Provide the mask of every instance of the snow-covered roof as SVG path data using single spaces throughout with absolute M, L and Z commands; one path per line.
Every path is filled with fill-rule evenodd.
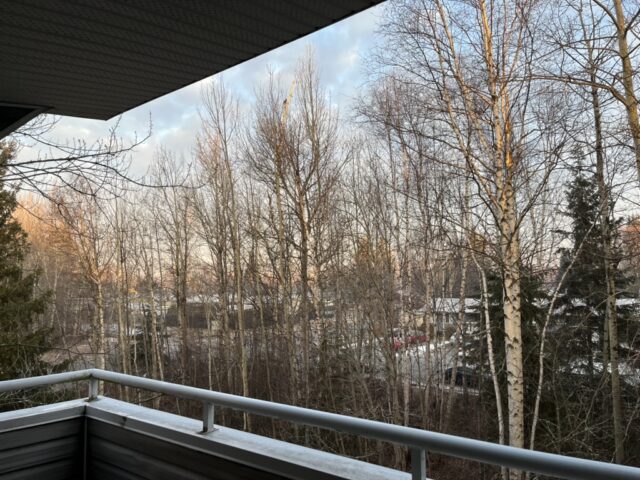
M 434 297 L 430 303 L 431 312 L 445 314 L 457 314 L 460 308 L 460 298 L 454 297 Z M 475 298 L 466 298 L 464 301 L 464 309 L 467 314 L 477 313 L 480 305 L 480 300 Z M 425 309 L 425 305 L 416 312 L 417 314 L 424 313 Z

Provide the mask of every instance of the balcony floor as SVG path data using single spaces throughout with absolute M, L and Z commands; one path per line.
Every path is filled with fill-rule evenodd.
M 64 479 L 165 479 L 169 480 L 182 479 L 312 479 L 341 480 L 409 480 L 410 474 L 220 426 L 214 432 L 200 433 L 203 422 L 107 398 L 100 398 L 94 401 L 78 400 L 39 407 L 0 413 L 0 480 L 27 479 L 49 480 Z

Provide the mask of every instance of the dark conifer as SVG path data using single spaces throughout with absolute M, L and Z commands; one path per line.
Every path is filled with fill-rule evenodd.
M 6 167 L 15 152 L 12 145 L 0 143 L 0 380 L 30 376 L 44 373 L 44 366 L 40 357 L 49 347 L 48 329 L 40 328 L 37 323 L 37 316 L 44 312 L 48 295 L 36 293 L 39 271 L 24 272 L 24 263 L 29 247 L 26 233 L 13 215 L 17 207 L 16 191 L 3 182 L 6 171 Z

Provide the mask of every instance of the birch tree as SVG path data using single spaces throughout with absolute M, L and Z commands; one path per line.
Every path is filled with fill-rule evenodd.
M 186 166 L 166 150 L 159 150 L 154 175 L 158 183 L 168 186 L 156 191 L 153 211 L 165 241 L 166 251 L 170 257 L 174 294 L 181 342 L 180 351 L 180 377 L 184 383 L 188 377 L 190 364 L 189 347 L 189 330 L 187 306 L 189 268 L 193 243 L 193 228 L 191 214 L 190 188 L 187 183 Z
M 220 202 L 217 208 L 217 222 L 222 222 L 222 236 L 228 235 L 232 259 L 232 267 L 235 292 L 235 305 L 242 386 L 242 395 L 250 396 L 248 357 L 244 315 L 245 309 L 243 253 L 242 235 L 237 183 L 234 171 L 234 155 L 236 161 L 240 151 L 238 146 L 239 124 L 238 102 L 228 93 L 224 85 L 219 82 L 204 92 L 203 131 L 199 159 L 214 189 L 216 198 Z M 251 429 L 249 416 L 244 414 L 244 429 Z M 219 240 L 224 244 L 223 238 Z
M 554 136 L 553 128 L 532 105 L 532 98 L 543 98 L 544 86 L 532 83 L 531 61 L 540 41 L 531 18 L 537 13 L 535 2 L 478 2 L 470 5 L 464 2 L 410 1 L 401 3 L 390 15 L 385 28 L 389 55 L 381 54 L 381 63 L 392 69 L 392 76 L 421 88 L 424 116 L 435 122 L 432 131 L 425 133 L 447 148 L 448 154 L 439 160 L 455 169 L 467 170 L 475 185 L 476 193 L 485 205 L 493 221 L 493 238 L 503 282 L 505 340 L 508 401 L 507 417 L 510 446 L 524 447 L 525 438 L 524 415 L 524 382 L 522 352 L 523 344 L 521 320 L 521 231 L 522 223 L 557 163 L 564 139 Z M 535 178 L 536 188 L 532 198 L 519 205 L 519 189 L 526 177 Z M 530 132 L 533 121 L 549 141 L 543 149 L 538 148 Z M 520 472 L 511 472 L 513 478 L 519 478 Z
M 108 346 L 105 340 L 106 335 L 105 324 L 105 294 L 106 286 L 112 272 L 112 263 L 115 253 L 113 238 L 110 234 L 110 225 L 108 213 L 97 195 L 87 196 L 75 190 L 67 191 L 59 190 L 56 195 L 56 202 L 58 206 L 56 212 L 57 224 L 61 233 L 67 238 L 66 244 L 72 251 L 76 257 L 83 276 L 91 287 L 94 310 L 94 316 L 91 323 L 91 333 L 94 361 L 97 368 L 105 369 L 107 365 Z M 83 190 L 90 189 L 91 185 L 83 185 Z

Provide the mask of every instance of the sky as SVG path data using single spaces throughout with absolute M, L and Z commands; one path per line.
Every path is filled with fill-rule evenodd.
M 313 49 L 321 78 L 331 97 L 331 101 L 338 106 L 341 112 L 347 111 L 364 79 L 367 57 L 377 39 L 376 30 L 384 7 L 383 3 L 281 47 L 208 78 L 149 102 L 108 121 L 94 120 L 69 117 L 59 117 L 59 122 L 46 137 L 57 143 L 70 143 L 75 139 L 82 139 L 89 144 L 106 136 L 111 128 L 119 121 L 118 135 L 125 141 L 146 135 L 151 120 L 153 135 L 132 153 L 132 174 L 144 174 L 160 146 L 169 149 L 178 157 L 191 158 L 200 122 L 198 113 L 200 106 L 201 91 L 213 78 L 222 79 L 228 88 L 239 100 L 242 108 L 250 108 L 255 89 L 268 78 L 270 70 L 280 75 L 285 85 L 290 82 L 297 62 L 309 47 Z M 31 159 L 53 153 L 39 146 L 23 146 L 18 155 L 19 160 Z

